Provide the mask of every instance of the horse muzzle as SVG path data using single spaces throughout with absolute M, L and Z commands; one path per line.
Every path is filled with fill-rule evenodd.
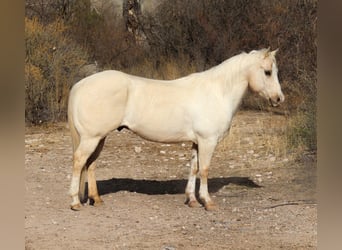
M 270 98 L 269 99 L 270 104 L 274 107 L 276 107 L 282 103 L 283 101 L 284 103 L 285 98 L 283 94 L 282 93 L 280 94 Z

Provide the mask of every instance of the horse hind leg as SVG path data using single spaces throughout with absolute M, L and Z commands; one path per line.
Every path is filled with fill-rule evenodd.
M 86 203 L 88 199 L 88 197 L 86 193 L 86 184 L 87 172 L 87 167 L 83 167 L 81 173 L 80 177 L 79 192 L 78 194 L 81 204 Z
M 84 186 L 83 185 L 84 179 L 81 180 L 81 178 L 84 178 L 84 174 L 86 170 L 87 166 L 87 162 L 90 157 L 96 149 L 98 145 L 101 138 L 86 138 L 88 139 L 81 138 L 80 144 L 78 146 L 74 154 L 73 166 L 71 183 L 70 190 L 70 194 L 72 198 L 71 209 L 75 210 L 79 210 L 81 208 L 80 195 L 82 199 L 82 197 L 84 190 Z M 83 188 L 83 189 L 80 193 L 80 188 Z M 81 183 L 82 180 L 82 185 Z
M 95 174 L 96 165 L 95 161 L 98 157 L 103 148 L 105 140 L 105 138 L 101 139 L 96 149 L 91 156 L 88 161 L 87 166 L 89 163 L 88 172 L 88 195 L 90 199 L 90 204 L 97 206 L 101 205 L 103 202 L 98 193 Z
M 88 169 L 88 196 L 90 200 L 89 204 L 94 206 L 98 206 L 102 204 L 103 202 L 98 193 L 95 174 L 96 164 L 94 161 L 93 163 L 91 163 Z

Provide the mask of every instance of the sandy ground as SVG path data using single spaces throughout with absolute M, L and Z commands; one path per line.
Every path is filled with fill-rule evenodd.
M 97 179 L 100 194 L 105 204 L 99 207 L 85 205 L 82 210 L 77 212 L 70 210 L 69 205 L 71 201 L 68 192 L 71 176 L 72 153 L 70 136 L 66 124 L 58 124 L 41 127 L 26 128 L 25 143 L 26 150 L 25 163 L 25 249 L 160 249 L 164 250 L 191 249 L 317 249 L 317 241 L 316 157 L 308 155 L 294 158 L 294 153 L 286 153 L 278 149 L 283 142 L 281 135 L 286 128 L 286 117 L 269 113 L 247 112 L 238 112 L 233 122 L 233 126 L 227 139 L 220 143 L 214 155 L 209 175 L 209 190 L 214 200 L 219 206 L 218 210 L 209 212 L 202 208 L 190 208 L 184 204 L 185 198 L 184 191 L 189 171 L 189 162 L 191 154 L 191 143 L 167 144 L 155 143 L 143 140 L 128 130 L 114 131 L 108 137 L 103 151 L 98 160 Z

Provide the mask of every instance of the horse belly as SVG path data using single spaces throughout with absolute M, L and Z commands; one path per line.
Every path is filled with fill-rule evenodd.
M 132 130 L 140 136 L 148 140 L 159 142 L 176 142 L 189 141 L 193 141 L 194 137 L 193 137 L 191 132 L 170 130 L 166 130 L 161 128 L 155 128 L 155 129 L 148 127 L 144 127 L 140 126 L 140 127 L 132 129 Z
M 152 141 L 163 142 L 172 142 L 189 141 L 193 141 L 195 138 L 191 125 L 184 117 L 180 116 L 171 115 L 166 113 L 151 115 L 150 116 L 146 115 L 142 117 L 136 116 L 135 118 L 125 122 L 125 125 L 129 127 L 129 129 L 133 131 L 139 135 L 144 138 Z
M 132 84 L 129 90 L 129 97 L 126 108 L 124 120 L 122 125 L 126 125 L 130 129 L 142 137 L 149 140 L 161 142 L 176 142 L 193 140 L 194 136 L 192 128 L 192 122 L 189 113 L 188 99 L 190 95 L 187 93 L 187 89 L 172 84 L 154 84 L 154 82 L 146 83 Z

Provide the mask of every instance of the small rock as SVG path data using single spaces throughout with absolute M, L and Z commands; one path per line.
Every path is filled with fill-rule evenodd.
M 273 156 L 268 159 L 271 159 L 269 160 L 273 162 L 277 159 L 275 158 L 277 157 Z
M 239 210 L 239 209 L 235 207 L 236 208 L 233 208 L 232 212 L 238 212 Z
M 166 246 L 162 249 L 165 250 L 176 250 L 176 248 L 172 246 Z
M 140 153 L 142 150 L 143 149 L 139 146 L 135 146 L 134 149 L 134 150 L 136 153 Z

